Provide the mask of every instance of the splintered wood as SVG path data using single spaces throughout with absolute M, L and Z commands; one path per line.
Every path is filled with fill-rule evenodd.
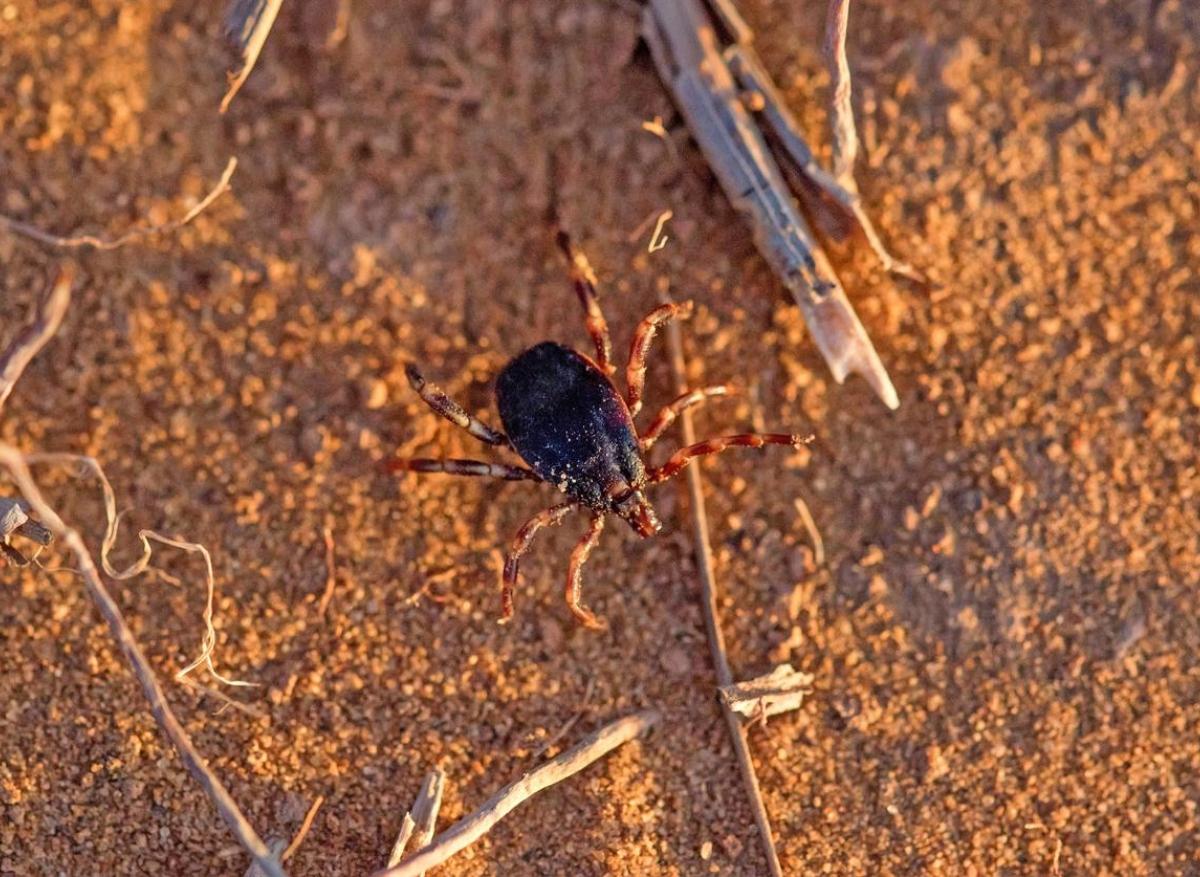
M 859 230 L 888 270 L 915 278 L 913 270 L 889 255 L 859 203 L 857 192 L 821 169 L 751 45 L 753 34 L 729 0 L 711 0 L 709 7 L 696 0 L 651 0 L 644 13 L 643 32 L 661 77 L 668 86 L 693 135 L 732 204 L 751 224 L 757 246 L 799 305 L 815 342 L 839 384 L 851 373 L 861 374 L 888 408 L 896 409 L 900 401 L 888 374 L 829 261 L 793 196 L 800 198 L 824 232 L 838 238 L 845 227 Z M 840 66 L 848 74 L 839 96 L 849 95 L 848 68 L 844 66 L 844 27 L 835 46 Z M 784 170 L 799 183 L 790 190 Z M 836 12 L 844 17 L 847 4 L 841 3 Z
M 722 703 L 731 711 L 738 714 L 745 723 L 763 722 L 771 716 L 797 709 L 802 705 L 804 698 L 812 692 L 813 675 L 797 671 L 789 664 L 782 664 L 766 675 L 745 682 L 724 686 L 719 689 Z

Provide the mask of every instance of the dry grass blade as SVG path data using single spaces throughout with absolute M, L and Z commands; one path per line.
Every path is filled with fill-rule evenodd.
M 850 188 L 855 189 L 853 172 L 858 150 L 858 142 L 852 106 L 852 79 L 846 53 L 846 46 L 850 0 L 830 0 L 827 13 L 824 49 L 831 80 L 831 123 L 833 131 L 833 172 L 838 181 Z
M 110 251 L 151 236 L 171 233 L 189 224 L 229 189 L 230 181 L 237 166 L 237 159 L 231 156 L 217 184 L 194 206 L 179 219 L 162 224 L 136 228 L 116 238 L 104 238 L 92 235 L 60 236 L 46 232 L 30 224 L 0 215 L 0 225 L 18 234 L 49 246 L 70 249 L 90 248 L 102 251 Z
M 228 88 L 220 104 L 220 112 L 224 113 L 252 71 L 264 46 L 282 5 L 282 0 L 232 0 L 226 14 L 226 32 L 239 48 L 242 58 L 242 67 L 231 75 Z
M 597 731 L 566 752 L 530 771 L 492 796 L 479 810 L 461 820 L 445 832 L 431 845 L 402 863 L 376 873 L 373 877 L 414 877 L 444 862 L 482 837 L 515 808 L 539 792 L 574 775 L 618 747 L 647 732 L 661 718 L 656 711 L 650 710 L 634 714 L 616 721 Z
M 206 547 L 200 544 L 162 535 L 154 531 L 143 529 L 137 534 L 142 546 L 142 554 L 126 568 L 121 570 L 113 566 L 110 556 L 119 535 L 120 516 L 117 512 L 115 494 L 106 474 L 97 460 L 91 457 L 62 453 L 40 453 L 27 456 L 28 463 L 76 466 L 82 472 L 91 474 L 101 483 L 106 519 L 106 531 L 101 544 L 100 559 L 104 573 L 116 580 L 127 580 L 142 574 L 149 568 L 153 553 L 151 541 L 203 557 L 206 573 L 206 600 L 203 618 L 205 627 L 200 654 L 189 664 L 176 673 L 176 679 L 187 682 L 188 675 L 203 665 L 212 677 L 223 684 L 238 687 L 249 687 L 256 684 L 227 677 L 217 669 L 213 658 L 217 643 L 216 629 L 214 625 L 215 577 L 211 555 Z
M 34 320 L 17 335 L 0 357 L 0 408 L 1 410 L 25 369 L 36 355 L 57 332 L 69 306 L 74 273 L 72 268 L 65 266 L 59 269 L 57 276 L 40 303 Z
M 47 503 L 29 470 L 25 456 L 9 445 L 0 444 L 0 467 L 6 469 L 31 507 L 54 534 L 73 554 L 88 591 L 140 683 L 156 722 L 242 846 L 247 850 L 266 877 L 286 877 L 285 871 L 254 829 L 224 786 L 199 753 L 171 708 L 156 676 L 116 603 L 102 580 L 95 563 L 80 534 L 66 524 Z
M 686 472 L 696 541 L 695 550 L 701 577 L 702 606 L 709 643 L 719 687 L 733 686 L 733 677 L 719 621 L 719 613 L 710 539 L 700 466 L 690 466 Z M 769 871 L 772 877 L 782 877 L 783 872 L 775 845 L 773 833 L 750 753 L 745 729 L 738 715 L 722 701 L 722 709 L 762 841 Z M 678 323 L 672 322 L 667 327 L 670 356 L 678 392 L 686 392 L 687 384 L 682 339 Z M 691 413 L 685 409 L 679 416 L 684 446 L 693 444 L 696 439 Z

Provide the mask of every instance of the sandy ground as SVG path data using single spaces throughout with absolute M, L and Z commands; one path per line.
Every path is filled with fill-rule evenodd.
M 377 464 L 395 452 L 458 456 L 483 452 L 420 405 L 401 372 L 411 358 L 479 413 L 491 411 L 490 378 L 509 356 L 546 337 L 583 345 L 586 336 L 543 220 L 552 199 L 595 263 L 619 346 L 664 283 L 701 306 L 686 335 L 695 380 L 738 382 L 750 392 L 697 418 L 702 435 L 747 426 L 816 432 L 808 454 L 734 452 L 705 469 L 732 661 L 744 678 L 785 660 L 816 675 L 817 691 L 801 710 L 752 733 L 758 768 L 788 874 L 1200 875 L 1200 702 L 1198 536 L 1200 108 L 1196 96 L 1200 16 L 1192 2 L 860 2 L 854 8 L 851 45 L 864 147 L 859 180 L 886 239 L 939 282 L 929 291 L 893 282 L 860 254 L 837 254 L 842 275 L 900 391 L 904 407 L 889 415 L 860 381 L 837 387 L 677 121 L 667 145 L 639 127 L 674 110 L 638 43 L 635 3 L 555 0 L 356 0 L 348 39 L 332 53 L 313 48 L 322 24 L 294 3 L 229 116 L 220 117 L 219 3 L 0 1 L 0 210 L 58 232 L 121 230 L 180 214 L 237 154 L 236 190 L 176 237 L 82 258 L 82 285 L 66 325 L 9 401 L 0 436 L 23 447 L 93 453 L 106 465 L 130 524 L 203 540 L 218 560 L 219 667 L 262 687 L 229 691 L 252 715 L 172 683 L 170 693 L 198 743 L 264 833 L 291 836 L 315 795 L 328 799 L 290 870 L 296 875 L 357 875 L 380 865 L 425 771 L 438 764 L 449 774 L 443 825 L 536 762 L 543 743 L 581 712 L 565 743 L 638 706 L 662 707 L 662 728 L 529 804 L 438 874 L 762 874 L 760 850 L 712 690 L 683 484 L 655 495 L 668 532 L 650 543 L 610 526 L 590 565 L 586 598 L 612 625 L 603 635 L 573 625 L 560 599 L 567 554 L 582 524 L 544 534 L 527 564 L 514 625 L 495 625 L 497 552 L 526 517 L 553 499 L 547 487 L 382 475 Z M 135 684 L 74 577 L 0 572 L 0 874 L 242 874 L 247 861 L 154 728 Z M 818 3 L 745 2 L 765 60 L 816 142 L 826 144 Z M 120 585 L 118 598 L 166 677 L 198 651 L 203 585 L 195 560 L 163 552 L 161 565 L 181 583 L 147 577 Z M 0 322 L 5 338 L 25 318 L 57 255 L 0 232 Z M 44 472 L 59 510 L 98 539 L 103 516 L 92 486 Z M 668 247 L 650 256 L 633 230 L 661 208 L 674 210 Z M 335 529 L 337 588 L 326 619 L 316 609 L 327 578 L 321 529 Z M 823 533 L 828 561 L 818 567 L 793 503 L 805 498 Z M 661 354 L 650 374 L 651 404 L 667 400 L 671 379 Z

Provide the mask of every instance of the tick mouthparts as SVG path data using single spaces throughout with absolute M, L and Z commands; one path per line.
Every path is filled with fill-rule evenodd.
M 643 538 L 648 538 L 660 531 L 662 526 L 653 509 L 641 491 L 637 491 L 629 496 L 618 508 L 618 514 L 623 519 Z

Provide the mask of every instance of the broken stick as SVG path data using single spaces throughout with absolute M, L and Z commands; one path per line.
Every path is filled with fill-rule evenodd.
M 431 845 L 402 863 L 376 873 L 373 877 L 414 877 L 443 862 L 481 838 L 516 807 L 537 793 L 574 775 L 613 750 L 643 734 L 660 719 L 657 711 L 647 710 L 618 720 L 590 735 L 574 747 L 527 773 L 492 796 L 479 810 L 459 821 L 445 832 Z
M 819 217 L 831 207 L 861 231 L 889 270 L 911 275 L 916 273 L 887 253 L 858 202 L 857 195 L 820 168 L 751 46 L 752 33 L 729 0 L 712 0 L 711 10 L 698 0 L 651 0 L 644 13 L 643 32 L 657 67 L 702 151 L 734 207 L 746 216 L 754 231 L 755 243 L 799 305 L 816 344 L 839 384 L 851 373 L 861 374 L 889 409 L 900 405 L 892 382 L 829 261 L 792 196 L 779 162 L 783 162 L 806 183 L 796 192 Z
M 409 841 L 414 839 L 414 853 L 429 845 L 432 840 L 444 790 L 445 774 L 439 769 L 435 769 L 429 773 L 424 781 L 411 810 L 405 814 L 401 830 L 388 859 L 387 867 L 391 868 L 398 864 L 404 856 Z
M 748 681 L 719 687 L 721 702 L 727 709 L 739 715 L 744 722 L 764 721 L 767 717 L 797 709 L 801 706 L 805 697 L 812 692 L 813 675 L 797 671 L 789 664 L 782 664 L 769 673 Z

